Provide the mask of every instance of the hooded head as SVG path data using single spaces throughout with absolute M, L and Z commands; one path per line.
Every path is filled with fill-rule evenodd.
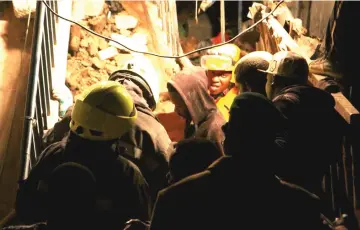
M 226 155 L 230 155 L 244 159 L 251 159 L 252 153 L 263 153 L 265 158 L 269 151 L 273 147 L 277 134 L 282 131 L 282 129 L 285 125 L 285 119 L 277 108 L 264 96 L 258 93 L 254 93 L 246 92 L 236 97 L 234 100 L 230 110 L 230 116 L 229 121 L 223 128 L 225 135 L 224 147 Z M 263 156 L 254 156 L 255 159 Z
M 168 88 L 171 100 L 175 105 L 175 110 L 179 115 L 183 117 L 187 120 L 193 121 L 196 125 L 200 123 L 206 119 L 209 114 L 217 109 L 216 105 L 214 101 L 208 92 L 208 84 L 207 77 L 204 70 L 200 68 L 193 68 L 189 69 L 185 69 L 176 74 L 168 83 Z

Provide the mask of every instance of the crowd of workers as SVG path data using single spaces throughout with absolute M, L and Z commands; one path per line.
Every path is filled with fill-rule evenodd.
M 16 208 L 17 218 L 29 228 L 62 229 L 147 229 L 156 230 L 185 229 L 232 229 L 241 227 L 259 229 L 268 228 L 271 223 L 277 229 L 327 229 L 322 220 L 321 214 L 334 221 L 337 216 L 330 207 L 328 196 L 322 189 L 322 179 L 330 164 L 336 162 L 341 155 L 343 127 L 342 121 L 334 108 L 335 102 L 330 93 L 307 84 L 309 69 L 306 59 L 293 52 L 281 51 L 273 55 L 264 51 L 256 51 L 240 57 L 240 49 L 231 43 L 211 50 L 201 58 L 201 67 L 181 70 L 167 83 L 170 100 L 175 104 L 175 112 L 186 120 L 184 139 L 176 143 L 172 143 L 166 131 L 153 112 L 156 107 L 156 101 L 148 77 L 135 62 L 126 63 L 124 69 L 114 72 L 108 81 L 98 83 L 90 87 L 69 109 L 67 114 L 46 135 L 44 139 L 47 146 L 32 169 L 26 181 L 21 184 L 17 195 Z M 345 202 L 342 207 L 350 217 L 337 228 L 353 228 L 357 223 L 351 208 Z
M 5 229 L 148 229 L 152 230 L 217 229 L 330 229 L 358 229 L 354 211 L 349 202 L 343 200 L 340 205 L 347 218 L 343 219 L 332 209 L 328 194 L 323 190 L 322 180 L 330 165 L 336 163 L 341 156 L 342 140 L 345 130 L 345 124 L 334 108 L 335 101 L 329 92 L 308 85 L 309 65 L 303 57 L 293 52 L 281 51 L 273 55 L 264 51 L 254 51 L 240 58 L 240 49 L 233 43 L 209 50 L 201 59 L 201 66 L 180 71 L 166 85 L 177 114 L 186 120 L 184 139 L 176 143 L 171 142 L 166 130 L 154 113 L 157 97 L 150 83 L 153 76 L 144 74 L 142 65 L 131 61 L 125 64 L 125 68 L 113 73 L 108 80 L 91 86 L 68 110 L 67 114 L 44 137 L 45 148 L 27 179 L 20 184 L 16 202 L 16 212 L 18 220 L 27 226 L 10 226 Z

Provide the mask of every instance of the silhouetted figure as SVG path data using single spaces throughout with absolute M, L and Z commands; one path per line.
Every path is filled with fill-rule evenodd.
M 204 171 L 209 166 L 216 160 L 222 156 L 222 154 L 219 150 L 214 143 L 206 139 L 198 138 L 189 138 L 178 142 L 175 146 L 174 152 L 170 155 L 169 168 L 169 183 L 174 183 L 191 175 Z

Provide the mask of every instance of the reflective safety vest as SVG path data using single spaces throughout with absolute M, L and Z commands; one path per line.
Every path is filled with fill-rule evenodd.
M 216 100 L 216 104 L 219 111 L 220 111 L 224 118 L 226 122 L 229 120 L 229 114 L 231 105 L 234 99 L 238 94 L 239 90 L 238 88 L 234 86 L 224 95 L 226 96 L 220 97 L 220 98 Z

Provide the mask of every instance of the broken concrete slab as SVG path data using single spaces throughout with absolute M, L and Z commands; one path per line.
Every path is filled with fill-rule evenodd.
M 117 28 L 120 29 L 131 29 L 136 27 L 138 23 L 138 20 L 133 16 L 123 13 L 115 16 L 115 23 Z
M 91 60 L 92 63 L 95 68 L 99 69 L 103 69 L 105 66 L 106 62 L 101 60 L 97 57 L 93 57 Z
M 101 60 L 106 60 L 114 57 L 119 53 L 117 48 L 116 48 L 112 46 L 98 52 L 98 56 L 100 59 Z
M 116 34 L 114 32 L 111 36 L 112 39 L 124 45 L 124 46 L 121 45 L 115 42 L 111 41 L 109 43 L 110 46 L 113 46 L 123 51 L 129 52 L 133 52 L 123 47 L 125 46 L 133 50 L 145 52 L 148 50 L 147 46 L 143 44 L 138 44 L 135 40 L 120 34 Z
M 147 44 L 148 40 L 148 35 L 143 33 L 135 33 L 130 37 L 140 44 L 145 45 Z

